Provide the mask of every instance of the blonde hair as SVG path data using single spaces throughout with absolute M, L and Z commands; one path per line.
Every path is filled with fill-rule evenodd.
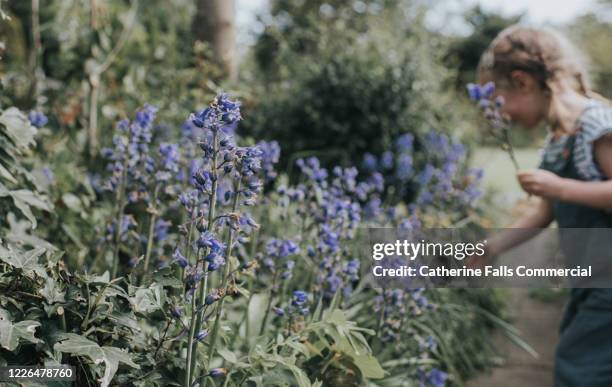
M 555 82 L 564 81 L 568 82 L 574 90 L 585 96 L 609 102 L 608 100 L 591 90 L 587 61 L 580 51 L 562 34 L 555 30 L 547 28 L 535 28 L 518 25 L 513 25 L 500 32 L 481 57 L 478 69 L 479 77 L 489 77 L 496 81 L 509 81 L 511 72 L 515 70 L 525 71 L 537 79 L 542 87 L 551 90 L 550 85 Z

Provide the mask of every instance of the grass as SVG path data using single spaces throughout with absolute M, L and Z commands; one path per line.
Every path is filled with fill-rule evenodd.
M 506 152 L 496 147 L 480 147 L 475 150 L 472 160 L 472 167 L 484 168 L 483 187 L 501 193 L 514 195 L 523 193 L 515 177 L 516 172 L 508 155 Z M 527 169 L 536 168 L 539 162 L 538 150 L 533 148 L 520 148 L 515 150 L 517 160 L 521 169 Z

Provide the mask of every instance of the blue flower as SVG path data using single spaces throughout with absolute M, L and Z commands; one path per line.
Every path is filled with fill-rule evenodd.
M 417 177 L 417 182 L 422 186 L 426 185 L 432 178 L 434 174 L 435 169 L 433 165 L 429 164 L 427 164 L 419 174 Z
M 211 305 L 215 302 L 219 300 L 222 297 L 217 289 L 213 289 L 205 298 L 205 305 Z
M 188 262 L 187 260 L 181 253 L 177 248 L 173 254 L 174 261 L 180 266 L 180 267 L 185 268 L 188 266 Z
M 413 161 L 411 156 L 407 154 L 401 154 L 398 158 L 398 163 L 396 171 L 396 177 L 401 180 L 406 180 L 412 175 L 412 171 Z
M 335 273 L 331 273 L 326 279 L 326 283 L 328 284 L 328 291 L 333 294 L 341 286 L 342 282 L 342 281 Z
M 189 119 L 193 125 L 199 128 L 210 127 L 211 125 L 211 119 L 214 113 L 212 108 L 208 107 L 196 113 L 192 113 L 189 117 Z
M 225 124 L 230 125 L 236 122 L 241 119 L 240 108 L 241 104 L 237 101 L 231 101 L 227 93 L 222 93 L 217 96 L 216 101 L 220 114 L 222 120 Z
M 293 241 L 289 240 L 284 240 L 279 249 L 279 256 L 282 257 L 286 257 L 292 254 L 294 254 L 298 252 L 299 248 Z
M 46 178 L 48 183 L 51 184 L 54 182 L 54 175 L 52 171 L 52 170 L 47 167 L 43 167 L 41 170 L 41 172 L 45 178 Z
M 384 178 L 382 174 L 377 172 L 375 172 L 368 178 L 368 182 L 376 192 L 383 192 L 384 190 Z
M 240 103 L 236 101 L 231 101 L 226 93 L 221 93 L 216 97 L 211 106 L 189 116 L 189 120 L 198 128 L 205 128 L 214 131 L 222 130 L 223 131 L 230 131 L 241 117 L 240 112 Z
M 298 290 L 293 292 L 292 296 L 292 300 L 291 302 L 293 306 L 300 307 L 304 305 L 307 301 L 308 296 L 306 292 Z
M 208 270 L 211 271 L 215 271 L 219 268 L 225 264 L 225 260 L 222 256 L 218 255 L 214 255 L 210 261 L 209 260 Z
M 179 307 L 175 305 L 173 305 L 170 311 L 172 316 L 176 318 L 180 318 L 181 316 L 181 311 Z
M 38 128 L 40 128 L 44 126 L 48 123 L 48 119 L 42 112 L 31 110 L 28 114 L 28 119 L 32 125 Z
M 396 148 L 399 153 L 410 153 L 412 150 L 413 145 L 414 141 L 414 137 L 411 133 L 407 133 L 400 136 L 395 140 L 395 144 Z
M 278 163 L 280 158 L 280 147 L 277 141 L 265 142 L 267 141 L 261 141 L 256 145 L 261 151 L 261 163 L 262 169 L 264 176 L 265 182 L 271 182 L 276 178 L 277 174 L 274 169 L 274 165 Z
M 200 341 L 204 340 L 208 335 L 208 332 L 204 330 L 200 330 L 202 331 L 197 332 L 195 336 L 195 340 Z
M 135 123 L 142 129 L 149 129 L 152 122 L 155 118 L 156 113 L 158 109 L 150 104 L 145 104 L 143 108 L 135 113 Z M 150 132 L 144 131 L 140 133 L 145 136 L 150 134 Z M 151 141 L 149 137 L 147 142 Z
M 373 154 L 369 153 L 365 153 L 363 157 L 362 166 L 363 169 L 367 172 L 373 172 L 376 170 L 377 166 L 377 160 L 375 156 Z
M 359 273 L 360 264 L 359 260 L 352 260 L 348 261 L 345 267 L 344 272 L 347 276 L 347 277 L 350 281 L 354 281 L 358 280 L 359 276 L 358 277 Z
M 448 377 L 448 374 L 438 369 L 434 368 L 427 373 L 427 380 L 429 384 L 433 387 L 443 387 Z
M 209 231 L 204 231 L 206 232 L 201 233 L 199 238 L 197 242 L 198 248 L 209 248 L 211 252 L 217 253 L 218 254 L 225 248 L 224 244 L 217 240 L 215 236 Z
M 156 242 L 160 242 L 166 239 L 168 235 L 168 231 L 169 227 L 171 224 L 171 222 L 163 220 L 164 219 L 157 219 L 154 226 L 154 238 Z
M 328 173 L 325 168 L 321 168 L 319 160 L 315 157 L 311 157 L 306 160 L 300 159 L 296 160 L 296 165 L 300 168 L 302 173 L 309 179 L 315 182 L 320 183 L 324 182 L 328 178 Z
M 177 144 L 162 143 L 159 148 L 159 152 L 161 157 L 160 164 L 160 168 L 161 170 L 157 172 L 156 177 L 157 181 L 165 181 L 169 180 L 172 175 L 177 173 L 179 169 L 179 157 L 180 157 Z
M 493 82 L 488 82 L 482 86 L 481 89 L 482 97 L 487 99 L 491 97 L 493 94 L 495 90 L 495 86 Z
M 393 153 L 389 151 L 386 151 L 381 155 L 380 164 L 383 169 L 389 170 L 393 168 Z
M 468 95 L 471 101 L 478 101 L 481 99 L 482 95 L 481 89 L 479 85 L 472 83 L 468 83 L 467 86 Z
M 209 372 L 209 376 L 214 377 L 223 377 L 227 375 L 228 371 L 226 368 L 214 368 Z

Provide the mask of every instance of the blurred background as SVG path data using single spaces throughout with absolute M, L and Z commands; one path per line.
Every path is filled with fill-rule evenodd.
M 38 109 L 50 116 L 51 126 L 94 164 L 114 122 L 145 102 L 158 106 L 168 128 L 178 128 L 186 113 L 199 107 L 221 88 L 242 99 L 245 113 L 239 134 L 281 142 L 283 164 L 286 168 L 294 158 L 312 153 L 329 163 L 359 162 L 366 151 L 379 155 L 399 132 L 423 133 L 435 128 L 457 137 L 477 149 L 473 163 L 500 169 L 484 175 L 485 186 L 512 195 L 518 188 L 513 179 L 498 179 L 512 172 L 510 164 L 478 129 L 474 113 L 464 97 L 466 83 L 474 80 L 474 70 L 482 51 L 501 29 L 516 22 L 555 27 L 565 32 L 590 59 L 593 87 L 605 96 L 612 96 L 612 16 L 610 0 L 561 1 L 419 0 L 322 1 L 278 0 L 197 0 L 105 1 L 95 0 L 3 1 L 0 27 L 2 88 L 0 103 L 11 103 L 24 110 Z M 535 165 L 544 131 L 529 133 L 514 130 L 512 140 L 525 167 Z
M 485 170 L 482 185 L 486 193 L 480 205 L 484 226 L 505 226 L 526 202 L 514 178 L 514 169 L 507 155 L 482 133 L 482 123 L 465 95 L 465 84 L 474 81 L 474 72 L 482 52 L 501 29 L 515 23 L 555 27 L 564 32 L 589 58 L 593 89 L 612 98 L 612 0 L 506 1 L 482 0 L 146 0 L 0 0 L 0 107 L 10 106 L 43 112 L 49 119 L 49 125 L 42 129 L 36 152 L 45 158 L 28 161 L 39 171 L 52 168 L 58 192 L 86 192 L 82 182 L 89 171 L 102 171 L 100 148 L 110 145 L 114 124 L 147 102 L 159 108 L 160 123 L 155 128 L 156 139 L 177 139 L 188 113 L 202 108 L 220 89 L 243 101 L 243 119 L 237 133 L 246 144 L 260 139 L 278 141 L 282 150 L 279 169 L 291 176 L 295 159 L 314 154 L 325 164 L 361 165 L 366 154 L 382 155 L 399 135 L 412 132 L 417 139 L 431 132 L 442 133 L 465 145 L 471 166 Z M 549 385 L 552 357 L 562 302 L 562 293 L 521 291 L 508 294 L 510 310 L 524 338 L 541 356 L 525 361 L 524 350 L 501 341 L 499 346 L 510 354 L 504 367 L 475 381 L 473 386 Z M 545 129 L 528 132 L 513 128 L 511 139 L 521 168 L 536 167 Z M 73 214 L 74 221 L 65 216 L 61 237 L 79 246 L 78 238 L 70 233 L 83 221 Z M 62 196 L 62 205 L 84 212 L 89 204 Z M 426 144 L 415 142 L 415 153 Z

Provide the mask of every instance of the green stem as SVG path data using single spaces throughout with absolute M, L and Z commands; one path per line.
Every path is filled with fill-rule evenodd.
M 147 274 L 149 266 L 150 258 L 153 246 L 154 237 L 154 233 L 155 223 L 157 219 L 157 210 L 156 205 L 160 187 L 158 183 L 155 188 L 153 198 L 153 205 L 150 211 L 151 211 L 150 223 L 149 227 L 147 243 L 144 261 L 143 270 L 142 276 L 140 278 L 141 282 Z
M 212 232 L 214 224 L 216 205 L 216 197 L 218 180 L 217 169 L 217 157 L 219 149 L 218 131 L 213 131 L 213 154 L 211 162 L 212 172 L 212 185 L 209 200 L 208 225 L 207 230 Z M 192 310 L 192 316 L 196 316 L 195 324 L 199 327 L 202 323 L 204 315 L 203 305 L 204 305 L 208 284 L 208 262 L 204 266 L 204 283 L 199 285 L 199 297 L 197 305 L 197 308 Z M 195 377 L 197 370 L 197 361 L 198 353 L 196 351 L 188 363 L 189 373 L 191 377 Z M 190 347 L 194 350 L 193 335 L 190 335 Z
M 245 329 L 245 340 L 248 347 L 250 336 L 250 314 L 249 310 L 251 301 L 252 301 L 253 295 L 253 282 L 250 278 L 249 281 L 248 289 L 249 293 L 249 298 L 248 298 L 245 312 L 245 316 L 244 318 L 246 322 Z
M 191 381 L 191 369 L 190 365 L 192 361 L 193 351 L 194 348 L 192 344 L 195 334 L 195 330 L 196 326 L 195 322 L 196 316 L 196 294 L 192 294 L 191 307 L 192 311 L 190 321 L 190 326 L 188 338 L 188 350 L 186 368 L 186 373 L 184 383 L 184 387 L 190 387 Z
M 223 310 L 225 297 L 227 293 L 227 284 L 230 272 L 232 247 L 235 230 L 230 227 L 226 248 L 226 252 L 225 256 L 226 260 L 224 267 L 224 274 L 222 280 L 221 288 L 224 289 L 224 297 L 221 298 L 217 307 L 213 329 L 210 341 L 210 345 L 208 355 L 208 361 L 210 362 L 214 353 L 220 322 L 220 318 Z M 235 186 L 232 207 L 232 213 L 236 212 L 238 203 L 238 199 L 240 195 L 241 183 L 239 179 Z
M 245 312 L 245 318 L 246 322 L 245 331 L 245 340 L 248 346 L 250 335 L 250 314 L 249 310 L 250 304 L 252 300 L 253 294 L 253 279 L 249 277 L 248 281 L 248 285 L 249 297 L 247 302 L 247 306 Z M 254 258 L 256 249 L 259 238 L 259 230 L 255 230 L 251 244 L 250 254 L 249 258 L 252 259 Z
M 117 275 L 119 260 L 119 250 L 121 234 L 122 219 L 123 215 L 124 207 L 124 194 L 125 186 L 127 175 L 127 158 L 124 159 L 123 168 L 121 182 L 117 192 L 117 198 L 118 208 L 116 221 L 117 223 L 115 229 L 115 242 L 113 254 L 113 263 L 111 279 L 115 279 Z
M 204 266 L 204 276 L 202 286 L 199 287 L 199 295 L 197 305 L 198 305 L 196 321 L 196 327 L 201 327 L 204 313 L 203 303 L 204 304 L 205 297 L 208 291 L 208 267 L 209 263 L 205 261 Z M 197 353 L 196 349 L 198 342 L 191 342 L 192 352 L 196 354 L 193 358 L 189 366 L 190 368 L 190 375 L 195 377 L 197 359 Z
M 262 322 L 260 329 L 259 335 L 261 336 L 264 332 L 267 321 L 270 311 L 272 303 L 273 297 L 273 290 L 276 284 L 277 272 L 275 272 L 273 277 L 272 286 L 269 296 L 265 313 Z

